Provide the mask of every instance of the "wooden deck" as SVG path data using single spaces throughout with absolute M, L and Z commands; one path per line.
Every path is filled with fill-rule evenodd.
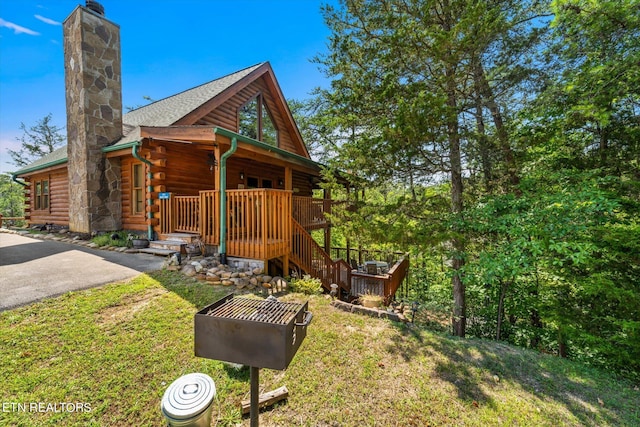
M 325 214 L 331 212 L 331 200 L 293 196 L 291 191 L 268 189 L 227 190 L 226 219 L 226 252 L 228 256 L 265 260 L 284 258 L 283 269 L 290 260 L 306 273 L 320 279 L 324 288 L 329 291 L 332 284 L 338 284 L 342 296 L 350 295 L 354 297 L 366 293 L 382 295 L 387 303 L 392 299 L 407 275 L 409 264 L 408 255 L 397 252 L 384 257 L 374 251 L 365 252 L 360 250 L 355 257 L 351 249 L 344 252 L 349 261 L 358 259 L 361 265 L 363 257 L 373 257 L 384 260 L 392 265 L 385 274 L 371 275 L 352 269 L 351 263 L 341 259 L 334 260 L 309 234 L 310 230 L 329 227 Z M 185 232 L 198 234 L 204 243 L 215 246 L 220 245 L 220 195 L 218 190 L 207 190 L 193 196 L 170 195 L 159 202 L 160 222 L 157 231 L 161 233 Z M 340 255 L 337 247 L 332 249 Z
M 351 271 L 351 295 L 356 296 L 364 294 L 371 294 L 383 296 L 387 304 L 392 300 L 400 286 L 407 276 L 409 265 L 409 260 L 407 256 L 404 256 L 394 263 L 387 273 L 373 275 L 355 271 Z
M 324 228 L 328 226 L 328 223 L 326 215 L 331 213 L 332 200 L 298 196 L 294 196 L 292 200 L 293 204 L 292 209 L 293 218 L 306 230 L 311 230 Z
M 227 255 L 266 260 L 287 255 L 291 245 L 291 202 L 292 192 L 283 190 L 265 189 L 253 189 L 249 190 L 227 190 L 226 217 L 226 235 Z M 220 245 L 220 195 L 218 190 L 199 191 L 199 196 L 185 196 L 169 194 L 167 199 L 161 200 L 159 233 L 183 232 L 199 234 L 205 244 L 216 246 Z

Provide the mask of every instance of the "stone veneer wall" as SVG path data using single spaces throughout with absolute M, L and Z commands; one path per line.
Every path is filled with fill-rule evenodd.
M 106 159 L 101 149 L 122 137 L 121 57 L 119 26 L 79 5 L 63 23 L 67 121 L 69 194 L 69 226 L 71 231 L 84 232 L 116 230 L 121 228 L 120 164 L 118 159 Z

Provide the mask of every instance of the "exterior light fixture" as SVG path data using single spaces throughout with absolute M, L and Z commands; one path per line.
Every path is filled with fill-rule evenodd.
M 284 186 L 284 180 L 282 178 L 278 178 L 278 184 L 280 187 Z
M 239 177 L 240 175 L 240 180 L 244 180 L 245 178 L 244 172 L 242 171 L 241 170 Z
M 217 161 L 213 152 L 209 152 L 208 155 L 207 163 L 209 166 L 209 170 L 211 171 L 215 170 L 214 169 L 217 165 Z

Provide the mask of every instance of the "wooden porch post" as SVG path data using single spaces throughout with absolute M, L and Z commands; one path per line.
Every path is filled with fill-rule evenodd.
M 349 237 L 347 235 L 346 240 L 346 253 L 347 251 L 346 257 L 346 261 L 349 265 L 350 266 L 352 265 L 351 260 L 351 242 Z M 351 187 L 350 185 L 347 185 L 346 189 L 347 193 L 347 203 L 349 203 L 350 199 Z M 349 208 L 348 204 L 347 208 Z
M 220 161 L 220 148 L 218 144 L 217 143 L 214 147 L 214 157 L 218 164 L 216 165 L 216 169 L 220 167 L 219 163 Z M 218 171 L 215 171 L 214 176 L 214 189 L 219 191 L 220 187 L 220 175 Z
M 327 220 L 324 230 L 324 238 L 325 250 L 331 257 L 331 225 Z M 331 205 L 330 201 L 331 197 L 331 189 L 324 189 L 324 199 L 323 204 L 324 202 L 325 213 L 331 213 Z
M 285 166 L 284 183 L 284 189 L 290 191 L 292 191 L 293 187 L 292 178 L 292 170 L 290 166 Z
M 289 241 L 290 239 L 289 247 L 289 251 L 283 257 L 283 275 L 286 276 L 289 274 L 289 252 L 291 251 L 292 239 L 291 232 L 292 212 L 292 196 L 289 199 L 289 211 L 291 214 L 291 218 L 287 219 L 289 222 Z M 285 166 L 284 179 L 284 189 L 288 191 L 292 191 L 293 187 L 292 178 L 292 170 L 290 166 Z

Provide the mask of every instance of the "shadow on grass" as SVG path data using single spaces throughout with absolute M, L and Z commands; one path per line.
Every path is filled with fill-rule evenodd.
M 236 287 L 229 287 L 215 286 L 207 284 L 186 276 L 179 272 L 175 271 L 160 270 L 148 273 L 148 275 L 160 283 L 163 287 L 179 296 L 194 305 L 197 311 L 233 292 Z
M 395 324 L 400 333 L 395 342 L 387 347 L 388 352 L 399 355 L 406 361 L 422 357 L 435 363 L 434 376 L 454 386 L 460 399 L 473 404 L 497 406 L 485 390 L 499 389 L 505 381 L 519 385 L 524 391 L 537 397 L 543 403 L 552 400 L 566 408 L 581 425 L 637 425 L 640 418 L 637 407 L 640 400 L 640 391 L 631 391 L 632 385 L 624 381 L 620 381 L 604 372 L 570 361 L 524 349 L 519 349 L 503 343 L 471 339 L 461 339 L 441 334 L 437 335 L 409 325 Z
M 250 368 L 249 366 L 234 364 L 227 363 L 223 363 L 223 367 L 228 377 L 238 381 L 244 382 L 248 382 L 250 379 Z

